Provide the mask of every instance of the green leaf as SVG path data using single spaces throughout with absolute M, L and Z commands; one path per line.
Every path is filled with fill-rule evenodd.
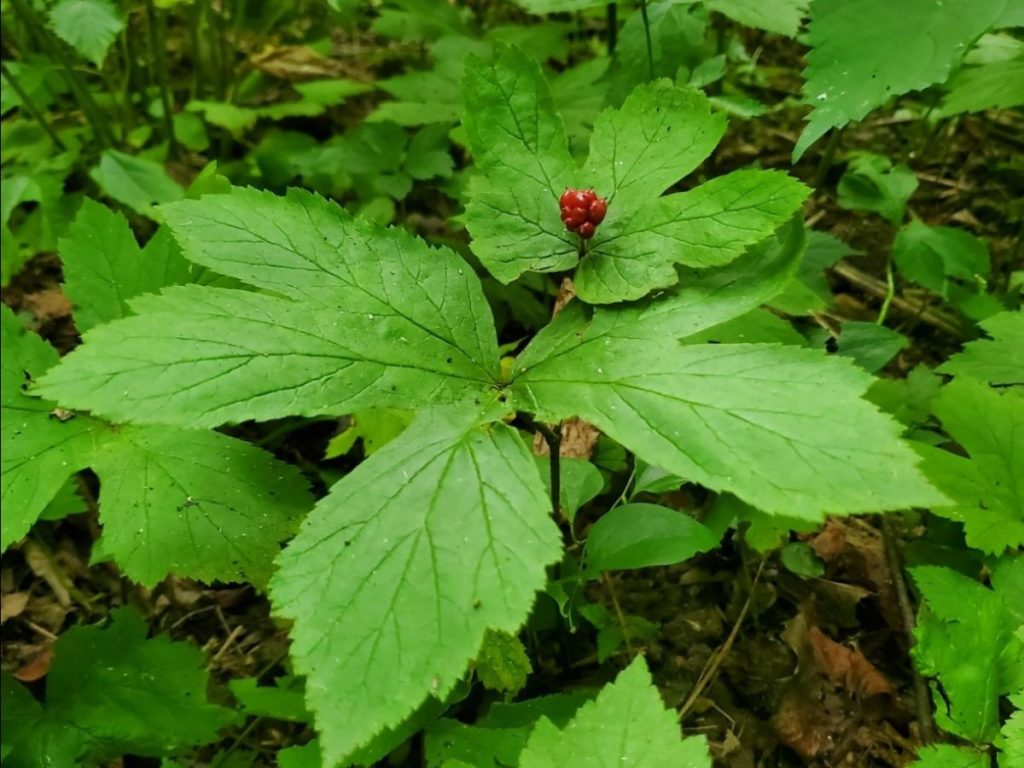
M 595 603 L 579 605 L 578 609 L 580 614 L 597 629 L 597 659 L 599 664 L 603 664 L 623 647 L 627 634 L 632 641 L 641 643 L 656 636 L 660 626 L 641 617 L 627 614 L 612 616 L 603 605 Z
M 980 66 L 964 67 L 953 76 L 947 86 L 948 92 L 936 111 L 937 115 L 946 117 L 967 112 L 979 112 L 987 110 L 1014 107 L 1024 104 L 1024 56 L 1016 59 L 987 63 Z
M 25 534 L 55 496 L 69 476 L 88 466 L 97 434 L 103 425 L 84 416 L 62 421 L 53 415 L 55 404 L 27 396 L 23 388 L 57 361 L 57 352 L 38 336 L 26 330 L 7 306 L 3 304 L 0 313 L 3 355 L 2 360 L 2 409 L 0 413 L 2 500 L 3 514 L 0 518 L 0 548 L 4 549 Z
M 824 575 L 825 571 L 824 565 L 812 548 L 804 542 L 793 542 L 783 547 L 780 552 L 781 563 L 790 571 L 805 578 L 818 578 Z
M 1024 313 L 1017 311 L 1000 313 L 980 322 L 981 326 L 991 338 L 978 340 L 966 344 L 963 351 L 953 356 L 939 367 L 939 371 L 950 375 L 974 378 L 986 383 L 999 386 L 1008 385 L 1024 385 Z
M 717 491 L 728 490 L 767 512 L 817 520 L 823 515 L 884 510 L 941 503 L 945 497 L 932 489 L 916 469 L 914 454 L 898 440 L 899 426 L 859 398 L 872 379 L 846 362 L 801 348 L 748 344 L 682 346 L 659 338 L 626 339 L 590 334 L 571 304 L 523 353 L 516 364 L 511 392 L 516 407 L 549 422 L 578 414 L 648 462 Z
M 890 160 L 884 156 L 863 152 L 854 154 L 838 186 L 839 206 L 847 209 L 877 212 L 894 225 L 898 225 L 904 218 L 907 202 L 918 186 L 917 177 L 908 166 L 901 164 L 893 166 Z
M 837 343 L 837 353 L 851 358 L 860 366 L 870 373 L 876 373 L 901 351 L 909 346 L 910 342 L 905 336 L 884 326 L 869 322 L 849 321 L 842 324 Z
M 1024 689 L 1020 693 L 1008 697 L 1016 709 L 1003 725 L 998 743 L 1000 754 L 998 759 L 1000 768 L 1024 768 Z
M 498 356 L 492 320 L 476 274 L 449 249 L 433 249 L 407 234 L 352 219 L 336 206 L 308 193 L 293 191 L 284 199 L 252 190 L 235 190 L 232 194 L 182 202 L 163 210 L 187 258 L 224 274 L 292 298 L 242 291 L 193 286 L 167 288 L 161 296 L 142 296 L 131 303 L 138 315 L 93 329 L 78 348 L 48 375 L 38 391 L 70 405 L 125 420 L 199 427 L 249 419 L 350 412 L 370 407 L 415 408 L 427 403 L 478 400 L 497 378 Z
M 575 185 L 577 170 L 568 150 L 563 122 L 555 112 L 549 88 L 539 65 L 515 48 L 499 44 L 493 63 L 471 56 L 462 83 L 464 123 L 480 174 L 471 180 L 471 198 L 467 208 L 467 226 L 474 239 L 474 251 L 490 272 L 505 284 L 527 271 L 556 272 L 574 267 L 578 259 L 576 237 L 564 229 L 557 200 L 566 187 Z
M 940 743 L 939 745 L 931 745 L 918 750 L 918 759 L 911 764 L 911 768 L 991 768 L 991 763 L 989 756 L 986 752 L 963 747 L 957 747 Z
M 940 392 L 943 380 L 925 365 L 918 365 L 903 379 L 878 379 L 872 385 L 867 394 L 867 398 L 872 402 L 907 426 L 916 426 L 926 422 L 931 412 L 931 402 Z
M 15 734 L 15 747 L 46 740 L 48 728 L 51 740 L 61 730 L 80 735 L 79 758 L 108 759 L 128 753 L 155 757 L 166 755 L 180 746 L 210 743 L 218 738 L 218 730 L 233 721 L 233 712 L 207 702 L 206 692 L 208 683 L 203 654 L 193 645 L 174 642 L 164 635 L 146 640 L 148 628 L 142 616 L 132 608 L 116 609 L 109 627 L 77 626 L 65 631 L 56 642 L 53 663 L 46 679 L 45 720 L 18 724 L 28 732 Z M 39 765 L 18 750 L 14 755 L 16 764 Z
M 191 282 L 190 267 L 175 248 L 162 247 L 165 235 L 156 235 L 144 249 L 139 247 L 125 217 L 103 205 L 86 198 L 59 246 L 64 278 L 64 291 L 74 305 L 74 317 L 77 330 L 84 332 L 95 326 L 128 315 L 128 300 L 140 294 L 156 291 L 165 286 Z
M 113 199 L 146 216 L 152 216 L 154 205 L 180 200 L 184 195 L 182 188 L 168 176 L 163 166 L 155 161 L 131 156 L 109 148 L 102 153 L 98 166 L 90 170 L 90 176 L 103 192 Z
M 706 742 L 702 737 L 681 738 L 675 711 L 666 710 L 642 658 L 638 657 L 609 685 L 602 690 L 594 701 L 584 704 L 569 723 L 562 730 L 545 718 L 538 723 L 520 757 L 519 768 L 566 768 L 583 765 L 593 768 L 638 768 L 657 765 L 684 768 L 710 768 L 711 762 Z
M 961 377 L 945 387 L 933 403 L 933 412 L 942 422 L 944 430 L 966 450 L 970 457 L 922 445 L 918 449 L 925 459 L 922 468 L 934 484 L 953 501 L 951 505 L 937 505 L 933 511 L 937 514 L 964 523 L 968 545 L 996 555 L 1007 549 L 1024 545 L 1024 398 L 1018 392 L 1008 391 L 1002 394 L 976 381 Z
M 618 506 L 603 515 L 588 531 L 586 549 L 586 572 L 596 579 L 602 571 L 640 568 L 659 565 L 671 565 L 687 560 L 696 554 L 714 548 L 719 540 L 705 527 L 685 513 L 655 504 L 631 503 Z
M 1022 623 L 1009 609 L 1010 602 L 1020 598 L 1014 590 L 990 589 L 954 570 L 935 566 L 920 566 L 909 570 L 926 603 L 914 632 L 916 643 L 911 654 L 923 675 L 936 678 L 942 690 L 933 697 L 937 703 L 936 722 L 944 729 L 978 743 L 992 742 L 999 730 L 999 698 L 1024 684 L 1024 643 L 1013 635 Z
M 25 374 L 44 370 L 56 361 L 56 352 L 39 337 L 24 330 L 7 307 L 3 309 L 4 378 L 3 437 L 3 548 L 26 533 L 71 474 L 91 466 L 101 483 L 100 518 L 104 532 L 92 551 L 94 559 L 113 556 L 129 578 L 151 586 L 172 572 L 205 580 L 266 582 L 273 557 L 311 503 L 306 483 L 296 469 L 245 443 L 219 434 L 153 427 L 116 427 L 79 414 L 70 419 L 54 417 L 54 404 L 25 395 L 21 390 Z
M 825 232 L 811 231 L 807 233 L 807 248 L 802 262 L 796 276 L 782 292 L 771 300 L 771 307 L 790 315 L 800 315 L 822 310 L 829 306 L 833 300 L 831 289 L 824 272 L 842 258 L 859 253 L 841 240 Z
M 808 54 L 805 73 L 804 100 L 813 108 L 805 128 L 794 149 L 794 161 L 800 158 L 809 146 L 830 130 L 860 119 L 895 96 L 945 81 L 961 60 L 969 45 L 991 27 L 1003 10 L 1006 0 L 947 0 L 940 5 L 933 0 L 904 0 L 897 5 L 884 0 L 816 0 L 811 5 L 808 41 L 812 49 Z
M 811 0 L 706 0 L 705 4 L 712 10 L 717 11 L 739 23 L 790 37 L 796 37 Z
M 486 689 L 503 693 L 512 698 L 526 685 L 527 678 L 533 669 L 522 642 L 516 635 L 506 632 L 487 630 L 476 660 L 476 672 L 480 681 Z
M 300 533 L 281 555 L 270 589 L 277 613 L 294 620 L 292 656 L 297 670 L 307 676 L 307 704 L 315 714 L 326 763 L 332 764 L 366 742 L 380 729 L 399 723 L 430 694 L 442 698 L 454 686 L 479 648 L 487 629 L 516 632 L 528 615 L 536 591 L 545 584 L 545 567 L 560 557 L 560 535 L 550 519 L 546 495 L 533 460 L 515 429 L 500 423 L 481 426 L 475 417 L 439 411 L 426 415 L 335 485 L 309 516 Z
M 244 713 L 251 717 L 266 717 L 285 721 L 306 723 L 312 718 L 305 707 L 302 687 L 295 684 L 295 680 L 279 679 L 275 685 L 260 686 L 257 678 L 237 678 L 229 681 L 228 686 L 232 694 L 239 702 Z
M 575 519 L 576 514 L 581 507 L 601 493 L 604 488 L 605 482 L 600 470 L 592 463 L 584 459 L 561 457 L 559 464 L 560 472 L 560 507 L 571 523 Z M 550 494 L 550 458 L 546 456 L 536 456 L 536 462 L 549 494 Z
M 408 411 L 381 409 L 366 409 L 351 415 L 349 426 L 330 440 L 325 450 L 324 459 L 331 459 L 347 454 L 354 446 L 357 440 L 362 439 L 363 453 L 368 456 L 375 452 L 402 433 L 412 420 L 415 415 Z
M 93 548 L 93 561 L 112 557 L 130 578 L 147 586 L 156 584 L 170 572 L 205 581 L 247 581 L 263 586 L 270 577 L 273 559 L 313 502 L 299 470 L 246 443 L 214 432 L 186 430 L 155 426 L 125 426 L 111 431 L 107 440 L 101 440 L 90 463 L 101 480 L 100 518 L 104 532 Z
M 101 67 L 111 46 L 125 26 L 125 19 L 113 3 L 108 0 L 59 0 L 49 11 L 50 24 L 54 32 L 63 40 L 73 47 L 77 52 L 97 66 Z
M 577 296 L 591 303 L 607 303 L 642 297 L 654 289 L 672 286 L 679 280 L 674 264 L 702 268 L 726 264 L 742 254 L 748 247 L 769 237 L 798 210 L 809 190 L 801 184 L 781 172 L 752 170 L 735 172 L 712 180 L 693 190 L 652 200 L 635 210 L 620 211 L 610 207 L 608 217 L 589 244 L 575 277 Z
M 693 171 L 713 150 L 724 134 L 726 121 L 722 113 L 713 114 L 706 97 L 700 92 L 680 89 L 665 80 L 636 87 L 619 109 L 602 111 L 595 123 L 589 153 L 581 178 L 601 196 L 607 198 L 610 218 L 618 207 L 629 213 L 661 194 L 680 179 Z
M 988 249 L 984 241 L 966 231 L 949 227 L 930 227 L 915 219 L 900 230 L 893 245 L 893 262 L 904 277 L 949 299 L 949 278 L 962 280 L 973 288 L 990 273 L 990 259 Z
M 707 98 L 698 92 L 682 90 L 662 81 L 635 89 L 620 110 L 603 112 L 595 123 L 590 156 L 584 168 L 578 172 L 566 148 L 565 132 L 539 67 L 515 49 L 501 47 L 493 65 L 478 61 L 468 68 L 464 86 L 464 120 L 480 173 L 471 184 L 467 221 L 476 254 L 497 279 L 507 283 L 527 271 L 563 271 L 581 263 L 574 280 L 578 296 L 589 303 L 608 303 L 637 298 L 677 283 L 676 263 L 702 268 L 727 263 L 776 230 L 798 209 L 808 190 L 793 178 L 770 171 L 742 171 L 716 179 L 690 192 L 658 198 L 663 191 L 698 165 L 718 142 L 724 129 L 724 117 L 712 115 Z M 560 222 L 558 198 L 567 186 L 589 186 L 608 201 L 608 217 L 585 247 Z

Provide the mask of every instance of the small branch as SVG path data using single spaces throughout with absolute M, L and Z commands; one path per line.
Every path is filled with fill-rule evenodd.
M 901 563 L 901 559 L 896 544 L 896 537 L 889 519 L 882 514 L 881 523 L 887 563 L 895 589 L 902 623 L 909 642 L 913 637 L 913 631 L 916 625 L 916 621 Z M 921 727 L 923 740 L 926 744 L 937 740 L 937 734 L 931 707 L 931 700 L 925 680 L 916 667 L 911 664 L 917 714 Z
M 750 591 L 741 611 L 726 640 L 712 655 L 680 710 L 677 719 L 682 722 L 695 704 L 703 692 L 711 683 L 733 647 L 739 631 L 751 606 L 754 592 L 762 573 L 766 561 L 762 560 L 752 582 Z
M 915 301 L 898 296 L 894 296 L 891 301 L 891 308 L 912 317 L 919 317 L 921 321 L 941 330 L 957 340 L 963 341 L 970 338 L 968 332 L 953 318 L 930 309 L 923 302 Z M 864 291 L 880 299 L 884 299 L 888 291 L 886 284 L 874 277 L 863 272 L 842 259 L 831 268 L 834 273 Z
M 631 638 L 626 621 L 625 615 L 619 602 L 613 580 L 608 571 L 602 572 L 602 579 L 608 590 L 620 629 L 627 652 L 631 660 L 634 655 Z
M 895 294 L 895 282 L 893 268 L 892 257 L 890 256 L 886 262 L 886 290 L 880 310 L 876 320 L 876 325 L 883 326 L 894 298 Z
M 555 425 L 554 429 L 544 424 L 537 422 L 527 414 L 519 414 L 519 418 L 525 427 L 542 435 L 549 448 L 549 455 L 551 498 L 553 513 L 557 516 L 560 510 L 560 448 L 562 437 L 561 424 Z

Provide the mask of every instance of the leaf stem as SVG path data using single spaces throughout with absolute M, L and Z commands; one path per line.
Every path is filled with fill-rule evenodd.
M 649 73 L 649 77 L 653 80 L 655 76 L 655 72 L 653 54 L 653 47 L 647 8 L 646 0 L 640 0 L 641 13 L 645 34 L 646 45 Z
M 560 447 L 562 438 L 561 423 L 557 424 L 552 428 L 536 421 L 527 414 L 520 414 L 520 419 L 526 428 L 541 434 L 549 448 L 550 481 L 552 509 L 553 513 L 557 516 L 560 510 Z
M 166 54 L 166 47 L 163 32 L 163 19 L 156 8 L 153 0 L 145 0 L 145 4 L 150 45 L 154 59 L 154 65 L 161 103 L 162 119 L 168 144 L 168 153 L 173 158 L 178 157 L 179 151 L 174 132 L 170 90 Z
M 892 259 L 891 254 L 886 263 L 886 290 L 880 310 L 875 323 L 880 326 L 884 325 L 886 318 L 895 295 L 895 284 Z
M 606 5 L 607 48 L 607 52 L 610 57 L 613 54 L 617 45 L 618 20 L 617 19 L 617 2 L 611 2 Z
M 21 101 L 19 106 L 40 125 L 49 138 L 54 142 L 55 146 L 63 150 L 67 148 L 54 129 L 46 119 L 43 113 L 8 68 L 4 62 L 0 62 L 0 71 L 3 77 L 11 86 Z
M 24 25 L 33 35 L 44 49 L 57 60 L 61 67 L 61 72 L 70 90 L 75 97 L 101 145 L 105 147 L 115 146 L 114 139 L 96 104 L 85 85 L 79 77 L 62 46 L 63 43 L 52 38 L 48 29 L 39 21 L 33 9 L 22 0 L 11 0 L 11 6 Z M 5 29 L 5 38 L 10 36 Z

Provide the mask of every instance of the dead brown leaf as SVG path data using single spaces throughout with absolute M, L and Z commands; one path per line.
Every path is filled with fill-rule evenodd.
M 282 46 L 267 49 L 251 57 L 250 62 L 255 68 L 270 76 L 291 82 L 322 78 L 341 77 L 344 73 L 345 67 L 339 62 L 328 58 L 305 46 Z
M 26 294 L 23 298 L 23 306 L 33 314 L 41 324 L 57 319 L 68 317 L 72 314 L 72 304 L 59 288 L 49 288 Z
M 13 592 L 0 596 L 0 624 L 4 623 L 10 619 L 18 616 L 25 610 L 31 594 L 27 592 Z
M 53 654 L 52 648 L 48 647 L 34 656 L 30 661 L 12 673 L 15 678 L 23 682 L 32 682 L 40 679 L 48 673 L 52 662 Z
M 894 691 L 892 686 L 882 673 L 858 650 L 849 648 L 831 639 L 816 627 L 811 627 L 807 633 L 807 639 L 812 650 L 818 669 L 832 681 L 858 696 L 892 695 Z
M 61 607 L 66 608 L 71 605 L 71 597 L 66 582 L 66 577 L 58 571 L 59 566 L 42 545 L 30 539 L 26 541 L 22 547 L 22 554 L 33 573 L 44 580 L 51 589 Z

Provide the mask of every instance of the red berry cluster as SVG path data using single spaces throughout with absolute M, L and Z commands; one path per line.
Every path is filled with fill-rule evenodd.
M 561 218 L 568 230 L 576 232 L 582 239 L 587 240 L 593 236 L 597 226 L 604 220 L 607 210 L 607 200 L 598 197 L 592 189 L 578 190 L 567 188 L 560 198 Z

